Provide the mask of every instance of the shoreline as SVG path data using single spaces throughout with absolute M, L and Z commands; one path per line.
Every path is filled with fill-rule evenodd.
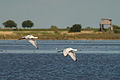
M 120 39 L 62 39 L 65 40 L 120 40 Z M 36 39 L 39 40 L 59 40 L 57 39 Z M 0 39 L 1 40 L 20 40 L 18 39 Z M 60 40 L 61 40 L 61 39 L 60 38 Z
M 22 37 L 27 35 L 31 35 L 36 36 L 39 38 L 36 40 L 120 40 L 120 33 L 105 33 L 97 32 L 89 31 L 85 31 L 73 33 L 68 33 L 67 31 L 63 31 L 56 33 L 52 31 L 0 31 L 0 40 L 18 40 Z

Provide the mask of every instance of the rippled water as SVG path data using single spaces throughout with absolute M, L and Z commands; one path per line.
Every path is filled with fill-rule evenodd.
M 24 40 L 0 40 L 0 80 L 120 80 L 120 40 L 74 40 L 76 41 L 70 40 L 43 40 L 37 41 L 39 48 L 40 49 L 35 49 L 30 43 Z M 80 51 L 76 52 L 76 55 L 78 60 L 79 61 L 75 62 L 69 57 L 70 56 L 64 57 L 62 53 L 57 53 L 55 48 L 62 49 L 68 47 L 70 47 L 80 49 Z

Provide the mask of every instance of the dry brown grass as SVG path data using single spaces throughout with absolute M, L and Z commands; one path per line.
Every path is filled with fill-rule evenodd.
M 6 35 L 14 35 L 13 31 L 0 31 L 0 34 L 3 35 L 3 34 Z
M 34 36 L 38 36 L 39 38 L 39 40 L 101 40 L 105 39 L 104 40 L 108 39 L 115 40 L 115 39 L 120 40 L 120 34 L 108 33 L 97 32 L 91 31 L 85 31 L 69 33 L 66 31 L 60 31 L 57 33 L 56 33 L 53 31 L 0 31 L 0 39 L 8 40 L 13 39 L 18 39 L 29 34 L 33 35 Z

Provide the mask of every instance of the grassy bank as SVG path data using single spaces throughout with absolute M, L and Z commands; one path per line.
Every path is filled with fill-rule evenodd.
M 75 33 L 68 33 L 67 31 L 63 30 L 56 32 L 49 30 L 47 31 L 0 31 L 0 39 L 3 40 L 11 40 L 15 39 L 16 40 L 22 37 L 30 34 L 36 36 L 40 37 L 39 38 L 39 40 L 81 40 L 85 39 L 86 40 L 120 40 L 120 35 L 119 33 L 115 34 L 116 33 L 111 33 L 105 32 L 105 33 L 90 31 L 83 31 Z

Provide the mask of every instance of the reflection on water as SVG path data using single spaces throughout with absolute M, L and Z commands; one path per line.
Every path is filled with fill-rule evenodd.
M 120 80 L 120 54 L 120 41 L 118 40 L 74 40 L 76 41 L 68 40 L 63 40 L 65 41 L 59 40 L 43 40 L 37 41 L 39 48 L 40 49 L 35 49 L 30 43 L 24 40 L 1 40 L 0 43 L 0 80 L 81 80 Z M 76 52 L 76 55 L 79 61 L 75 62 L 69 57 L 70 56 L 64 57 L 62 53 L 57 53 L 55 48 L 62 49 L 67 47 L 70 47 L 80 49 L 80 51 Z

